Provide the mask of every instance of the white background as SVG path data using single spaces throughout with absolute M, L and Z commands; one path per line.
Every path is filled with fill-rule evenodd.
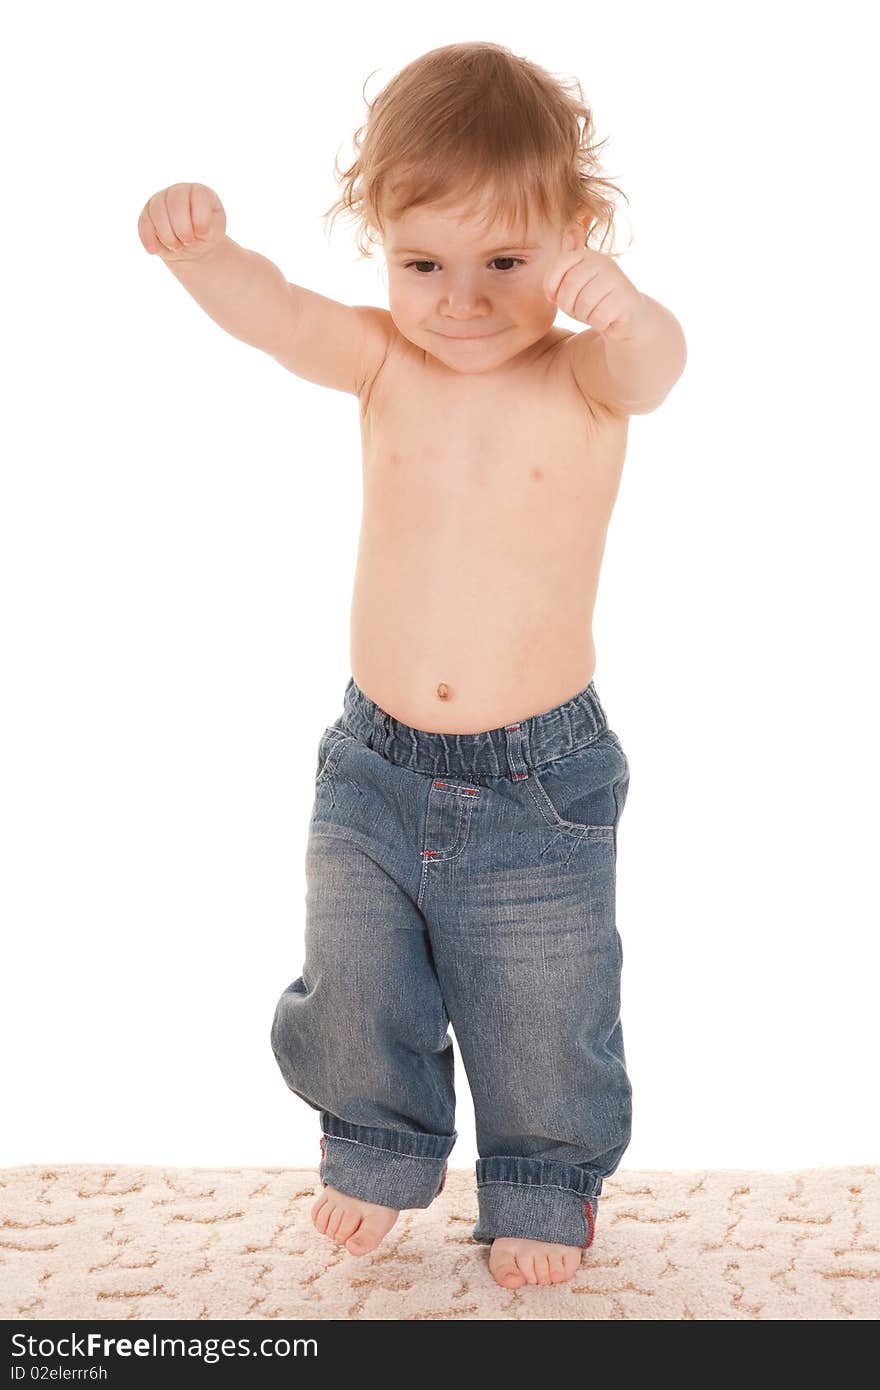
M 332 161 L 347 158 L 368 97 L 417 54 L 450 41 L 488 38 L 582 83 L 606 145 L 605 170 L 631 198 L 621 210 L 622 267 L 638 286 L 674 309 L 688 337 L 688 370 L 659 412 L 635 419 L 596 606 L 597 688 L 631 762 L 630 794 L 619 832 L 618 913 L 624 948 L 623 1021 L 636 1110 L 625 1167 L 796 1166 L 877 1161 L 877 988 L 877 339 L 875 62 L 864 4 L 567 4 L 550 10 L 447 3 L 435 17 L 421 7 L 157 4 L 18 7 L 8 22 L 2 68 L 5 375 L 0 545 L 3 1008 L 1 1161 L 313 1166 L 318 1162 L 318 1116 L 286 1089 L 269 1044 L 274 1003 L 302 966 L 305 846 L 318 737 L 341 710 L 361 494 L 357 400 L 304 382 L 216 327 L 136 236 L 137 217 L 149 195 L 174 181 L 208 182 L 223 198 L 231 237 L 275 260 L 290 279 L 349 303 L 386 302 L 381 260 L 361 262 L 345 217 L 328 238 L 321 216 L 336 195 Z M 460 1137 L 451 1162 L 469 1166 L 476 1155 L 469 1093 L 456 1049 Z

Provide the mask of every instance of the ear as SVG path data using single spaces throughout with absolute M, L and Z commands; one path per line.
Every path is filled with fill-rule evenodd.
M 566 230 L 563 241 L 563 247 L 566 252 L 572 252 L 580 249 L 583 243 L 583 238 L 578 235 L 578 229 L 575 227 Z
M 582 249 L 586 243 L 587 227 L 590 219 L 588 214 L 582 213 L 566 228 L 563 239 L 563 246 L 565 251 L 572 251 Z

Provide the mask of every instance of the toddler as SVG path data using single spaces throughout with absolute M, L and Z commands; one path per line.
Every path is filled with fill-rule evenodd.
M 614 914 L 618 824 L 629 786 L 629 762 L 597 693 L 591 623 L 604 544 L 624 461 L 629 416 L 656 409 L 683 371 L 687 351 L 679 321 L 590 242 L 614 223 L 582 93 L 493 42 L 467 42 L 437 48 L 407 65 L 372 102 L 334 210 L 358 217 L 362 253 L 378 241 L 387 264 L 389 308 L 345 305 L 287 281 L 275 265 L 229 238 L 221 200 L 204 184 L 176 184 L 150 197 L 139 218 L 139 237 L 218 324 L 306 380 L 358 397 L 363 450 L 363 513 L 352 608 L 350 670 L 339 715 L 320 738 L 307 849 L 305 963 L 276 1005 L 270 1042 L 287 1087 L 320 1114 L 320 1191 L 311 1213 L 317 1230 L 355 1255 L 375 1250 L 403 1209 L 427 1207 L 442 1189 L 455 1140 L 452 1023 L 473 1095 L 478 1146 L 476 1241 L 490 1246 L 489 1272 L 502 1287 L 569 1281 L 592 1240 L 603 1179 L 615 1171 L 631 1138 L 631 1096 L 620 1021 L 621 941 Z M 576 332 L 554 325 L 558 308 L 585 327 Z

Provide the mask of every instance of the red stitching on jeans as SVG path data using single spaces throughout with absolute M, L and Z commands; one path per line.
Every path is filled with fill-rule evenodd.
M 505 726 L 507 731 L 515 731 L 520 729 L 522 725 L 518 724 L 513 726 Z
M 514 774 L 514 780 L 520 780 L 527 777 L 529 775 L 527 774 Z
M 422 850 L 422 856 L 426 856 L 437 855 L 438 851 L 427 849 Z
M 588 1227 L 588 1238 L 582 1248 L 587 1248 L 592 1244 L 594 1237 L 594 1215 L 591 1201 L 587 1200 L 584 1204 L 584 1212 Z
M 432 784 L 434 788 L 448 789 L 450 785 L 444 781 L 436 780 Z M 474 787 L 462 787 L 461 791 L 468 794 L 479 795 L 479 789 Z

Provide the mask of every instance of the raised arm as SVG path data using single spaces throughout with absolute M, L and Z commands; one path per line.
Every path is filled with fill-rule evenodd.
M 215 191 L 202 184 L 175 184 L 149 198 L 140 215 L 137 231 L 147 252 L 158 256 L 207 314 L 231 335 L 263 351 L 296 375 L 320 385 L 356 394 L 377 371 L 387 349 L 391 328 L 390 314 L 374 306 L 348 306 L 288 282 L 276 264 L 256 252 L 243 248 L 226 235 L 226 214 Z
M 544 290 L 548 299 L 587 327 L 566 340 L 564 346 L 576 382 L 587 401 L 601 404 L 613 412 L 626 415 L 649 412 L 661 404 L 686 367 L 687 348 L 681 324 L 666 307 L 638 290 L 611 255 L 578 244 L 562 249 L 544 279 Z

